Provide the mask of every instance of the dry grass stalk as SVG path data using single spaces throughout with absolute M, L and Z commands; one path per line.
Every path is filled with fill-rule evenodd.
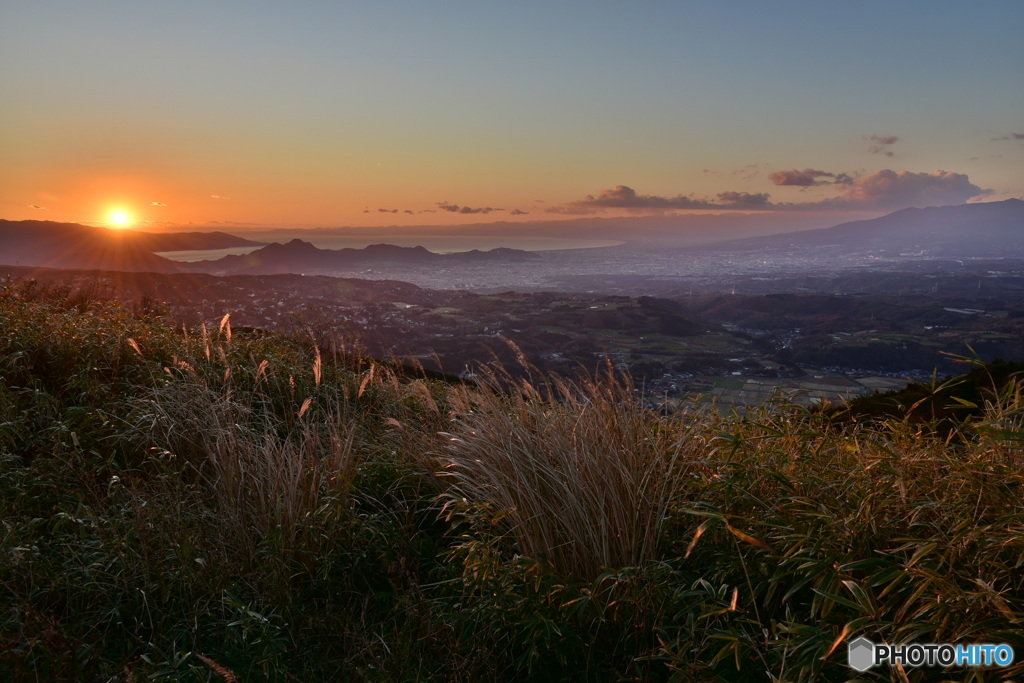
M 196 657 L 205 663 L 227 683 L 237 683 L 238 679 L 236 675 L 229 669 L 221 665 L 211 658 L 205 656 L 197 653 Z
M 329 499 L 343 504 L 356 471 L 355 437 L 357 426 L 342 402 L 327 410 L 316 408 L 317 401 L 307 397 L 291 418 L 270 413 L 259 395 L 236 391 L 225 376 L 223 386 L 215 389 L 192 368 L 186 377 L 156 390 L 153 401 L 148 402 L 150 440 L 181 459 L 207 483 L 224 518 L 225 535 L 240 540 L 252 555 L 267 534 L 279 534 L 284 547 L 293 548 L 300 542 L 305 519 L 323 507 Z M 265 361 L 256 372 L 257 382 L 268 382 Z
M 290 437 L 283 437 L 269 430 L 261 434 L 251 432 L 227 431 L 211 447 L 210 459 L 213 466 L 211 481 L 221 509 L 237 528 L 237 533 L 248 539 L 253 550 L 264 537 L 278 529 L 285 548 L 292 548 L 298 545 L 304 519 L 316 512 L 329 497 L 344 502 L 355 474 L 356 462 L 353 446 L 355 429 L 339 416 L 334 416 L 323 424 L 306 424 L 299 433 Z
M 470 500 L 493 502 L 523 554 L 545 559 L 557 571 L 573 578 L 592 579 L 605 567 L 638 566 L 654 557 L 656 542 L 669 501 L 683 472 L 683 442 L 675 431 L 640 405 L 630 380 L 611 375 L 575 382 L 547 376 L 538 384 L 522 381 L 506 392 L 508 377 L 489 376 L 479 389 L 464 388 L 454 391 L 453 404 L 458 417 L 439 456 L 460 493 Z

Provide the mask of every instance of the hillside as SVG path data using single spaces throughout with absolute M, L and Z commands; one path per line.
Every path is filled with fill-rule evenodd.
M 261 243 L 220 232 L 154 233 L 130 230 L 115 230 L 73 223 L 62 223 L 50 221 L 16 221 L 0 220 L 0 265 L 138 272 L 171 273 L 180 271 L 178 263 L 154 254 L 160 252 L 216 249 L 244 246 L 257 246 Z
M 1018 295 L 965 299 L 944 280 L 940 292 L 920 295 L 688 294 L 669 298 L 581 293 L 543 292 L 477 294 L 461 290 L 430 289 L 396 281 L 289 274 L 216 276 L 198 273 L 165 274 L 58 270 L 0 267 L 0 275 L 21 283 L 32 279 L 41 290 L 62 291 L 73 297 L 104 296 L 166 312 L 179 325 L 215 324 L 228 312 L 237 326 L 355 339 L 376 357 L 413 358 L 435 370 L 455 374 L 496 357 L 516 368 L 514 345 L 544 370 L 571 373 L 609 357 L 648 386 L 670 397 L 701 389 L 703 376 L 742 374 L 749 377 L 790 378 L 805 374 L 837 373 L 855 377 L 877 374 L 923 377 L 957 371 L 956 356 L 975 355 L 985 360 L 1024 358 L 1024 308 Z
M 315 273 L 330 274 L 334 271 L 362 267 L 377 266 L 383 264 L 416 267 L 448 265 L 449 266 L 512 263 L 534 260 L 539 258 L 536 254 L 523 250 L 500 248 L 484 251 L 477 250 L 444 254 L 432 252 L 421 246 L 403 247 L 386 244 L 375 244 L 364 248 L 322 249 L 300 239 L 294 239 L 284 244 L 273 243 L 244 255 L 229 255 L 213 261 L 195 261 L 186 265 L 189 270 L 214 273 L 220 275 L 249 274 Z
M 177 232 L 155 233 L 139 231 L 122 231 L 123 239 L 129 239 L 140 248 L 155 252 L 162 252 L 223 249 L 235 247 L 254 246 L 260 246 L 264 243 L 240 237 L 219 231 L 209 232 Z
M 729 333 L 687 316 L 677 302 L 649 297 L 620 297 L 589 294 L 514 293 L 480 295 L 464 291 L 424 289 L 404 282 L 290 274 L 217 276 L 197 273 L 173 274 L 75 271 L 0 267 L 0 275 L 26 286 L 30 280 L 39 291 L 61 291 L 73 297 L 106 296 L 132 305 L 138 302 L 168 312 L 177 324 L 192 327 L 217 321 L 228 312 L 236 325 L 270 330 L 312 333 L 322 336 L 341 335 L 357 341 L 377 357 L 414 358 L 436 370 L 457 374 L 497 356 L 515 366 L 515 354 L 508 341 L 527 353 L 533 362 L 547 369 L 572 372 L 581 367 L 592 367 L 603 354 L 625 359 L 638 368 L 668 364 L 710 370 L 724 366 L 726 357 L 744 353 L 744 346 Z
M 924 375 L 955 373 L 959 356 L 976 356 L 987 360 L 1024 358 L 1024 306 L 1019 297 L 980 299 L 970 303 L 981 308 L 962 308 L 957 294 L 930 297 L 889 295 L 835 295 L 780 293 L 757 296 L 710 294 L 677 297 L 687 314 L 750 336 L 779 362 L 858 375 L 875 372 Z
M 819 415 L 784 407 L 742 419 L 697 412 L 666 417 L 644 408 L 643 393 L 611 370 L 573 381 L 534 372 L 528 381 L 509 383 L 499 367 L 470 386 L 396 375 L 388 366 L 347 354 L 342 342 L 314 348 L 308 338 L 233 332 L 228 322 L 183 334 L 156 318 L 93 299 L 68 300 L 52 289 L 0 286 L 0 596 L 0 668 L 10 680 L 581 680 L 763 680 L 766 669 L 794 680 L 848 680 L 845 642 L 862 635 L 879 642 L 970 642 L 979 637 L 1024 651 L 1021 510 L 1021 391 L 979 394 L 986 403 L 954 442 L 898 420 L 836 424 Z M 998 673 L 1012 678 L 1024 673 L 1019 661 Z
M 728 250 L 764 251 L 769 258 L 772 251 L 793 249 L 812 250 L 830 249 L 847 257 L 851 254 L 871 254 L 882 257 L 919 256 L 955 258 L 1024 258 L 1024 200 L 1011 199 L 1003 201 L 923 208 L 908 208 L 877 218 L 845 223 L 828 228 L 741 240 L 729 243 Z
M 11 265 L 132 271 L 137 272 L 178 272 L 175 262 L 153 254 L 146 246 L 138 244 L 128 233 L 73 223 L 62 223 L 47 221 L 14 221 L 0 220 L 0 264 Z

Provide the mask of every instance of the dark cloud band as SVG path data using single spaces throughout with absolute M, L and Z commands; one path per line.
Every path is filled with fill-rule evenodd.
M 439 202 L 436 204 L 441 210 L 453 213 L 466 214 L 488 214 L 494 212 L 505 211 L 501 208 L 485 207 L 476 208 L 465 206 L 461 206 L 447 202 Z
M 771 201 L 770 194 L 729 191 L 718 193 L 714 199 L 700 199 L 682 195 L 671 197 L 639 194 L 631 187 L 620 185 L 601 191 L 597 196 L 589 195 L 583 200 L 548 209 L 549 213 L 580 215 L 616 209 L 640 213 L 661 213 L 678 210 L 889 210 L 914 206 L 926 206 L 963 203 L 990 193 L 971 182 L 966 174 L 943 171 L 928 173 L 884 169 L 862 177 L 854 178 L 844 173 L 833 173 L 809 169 L 795 170 L 773 172 L 769 177 L 776 185 L 805 187 L 828 184 L 841 190 L 839 196 L 812 202 L 794 203 L 778 203 Z

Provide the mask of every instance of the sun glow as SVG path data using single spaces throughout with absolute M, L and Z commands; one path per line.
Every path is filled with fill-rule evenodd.
M 107 221 L 110 226 L 115 229 L 124 229 L 130 227 L 133 223 L 133 218 L 128 212 L 122 209 L 113 209 L 108 214 Z

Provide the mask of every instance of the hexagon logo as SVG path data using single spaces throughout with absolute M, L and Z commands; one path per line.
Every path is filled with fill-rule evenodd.
M 848 662 L 850 667 L 860 672 L 864 672 L 875 664 L 874 657 L 874 644 L 862 636 L 848 643 Z

